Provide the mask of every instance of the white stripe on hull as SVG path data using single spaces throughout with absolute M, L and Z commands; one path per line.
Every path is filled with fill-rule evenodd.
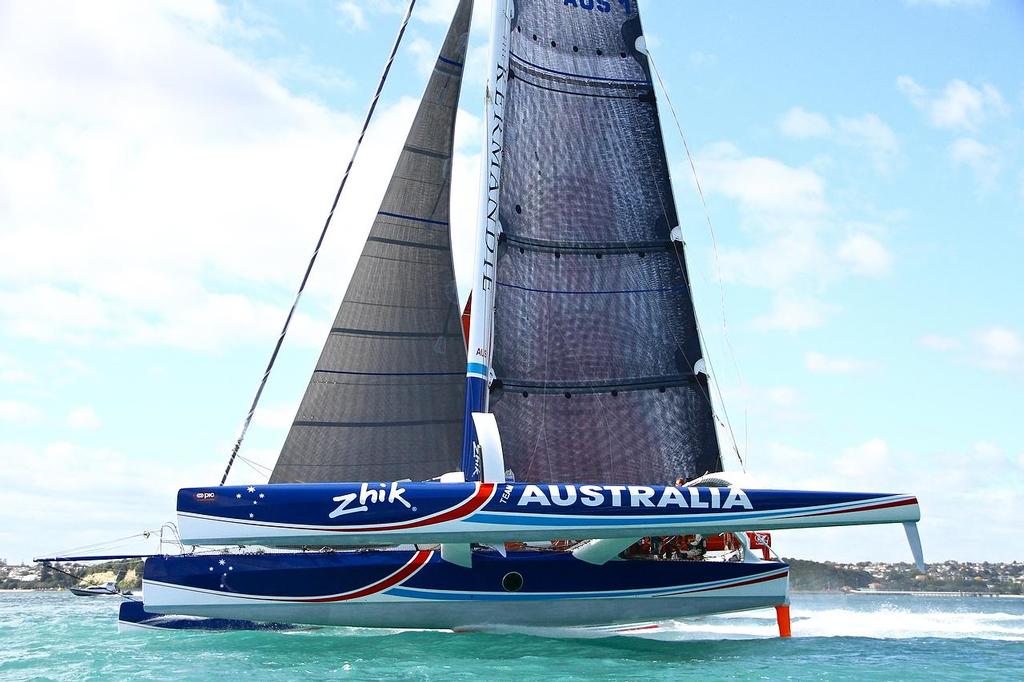
M 543 598 L 506 601 L 486 600 L 424 599 L 381 594 L 350 601 L 323 603 L 299 603 L 279 601 L 260 601 L 182 588 L 176 585 L 147 581 L 147 610 L 156 613 L 316 625 L 397 628 L 453 629 L 490 627 L 505 625 L 530 626 L 562 626 L 603 625 L 699 616 L 769 607 L 786 602 L 789 577 L 781 576 L 772 580 L 693 593 L 665 596 L 613 596 L 598 598 Z

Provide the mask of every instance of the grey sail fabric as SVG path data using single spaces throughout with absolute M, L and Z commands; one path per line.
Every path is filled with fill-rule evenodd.
M 634 1 L 583 1 L 517 0 L 511 39 L 510 74 L 506 100 L 500 214 L 504 234 L 499 242 L 491 406 L 501 433 L 505 462 L 518 480 L 599 483 L 664 483 L 721 469 L 721 460 L 681 243 L 671 241 L 672 229 L 678 225 L 647 57 L 638 49 L 641 25 Z
M 462 0 L 458 7 L 395 170 L 323 350 L 269 482 L 306 482 L 422 480 L 457 469 L 461 450 L 465 394 L 465 349 L 450 245 L 449 210 L 453 137 L 473 2 Z

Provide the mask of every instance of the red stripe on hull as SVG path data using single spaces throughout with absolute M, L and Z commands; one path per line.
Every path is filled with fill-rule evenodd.
M 717 590 L 722 589 L 727 589 L 759 583 L 788 577 L 788 571 L 782 573 L 766 576 L 756 578 L 737 583 L 721 586 L 704 588 L 696 590 L 688 591 L 688 593 L 692 593 Z
M 327 597 L 296 599 L 289 599 L 285 601 L 308 603 L 316 603 L 335 602 L 356 599 L 380 592 L 401 583 L 414 574 L 428 562 L 434 552 L 430 550 L 419 550 L 409 562 L 396 572 L 376 583 L 356 591 L 335 596 Z
M 322 529 L 331 532 L 369 532 L 408 529 L 455 520 L 469 515 L 477 511 L 489 501 L 497 485 L 493 483 L 481 483 L 476 493 L 471 497 L 454 508 L 435 516 L 408 522 L 381 526 L 360 526 L 345 528 L 339 528 L 331 527 Z
M 916 497 L 910 499 L 878 504 L 850 509 L 838 510 L 808 514 L 804 516 L 818 516 L 839 514 L 852 513 L 879 509 L 918 504 Z

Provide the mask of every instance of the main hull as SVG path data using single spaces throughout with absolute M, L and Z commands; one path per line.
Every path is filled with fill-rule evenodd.
M 786 602 L 789 566 L 775 562 L 756 563 L 625 560 L 596 565 L 580 561 L 567 552 L 510 552 L 505 558 L 493 551 L 474 551 L 472 569 L 442 561 L 439 552 L 431 550 L 374 550 L 358 552 L 160 557 L 147 560 L 144 575 L 146 610 L 156 613 L 309 624 L 396 628 L 475 629 L 503 626 L 569 626 L 610 624 L 687 617 L 774 606 Z

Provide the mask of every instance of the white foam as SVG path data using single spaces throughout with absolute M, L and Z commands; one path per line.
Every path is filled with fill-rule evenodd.
M 903 606 L 881 605 L 868 608 L 810 608 L 793 605 L 791 612 L 793 637 L 860 637 L 886 639 L 923 638 L 928 637 L 954 639 L 974 638 L 1007 641 L 1024 641 L 1024 614 L 933 608 L 907 608 Z M 774 611 L 756 611 L 746 613 L 717 616 L 688 621 L 673 621 L 665 623 L 655 632 L 637 632 L 635 636 L 663 639 L 733 639 L 778 637 Z

